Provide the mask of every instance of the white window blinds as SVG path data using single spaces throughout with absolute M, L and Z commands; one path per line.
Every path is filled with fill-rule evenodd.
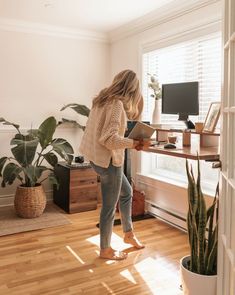
M 193 81 L 199 81 L 199 117 L 191 116 L 192 120 L 204 121 L 210 104 L 212 102 L 220 100 L 221 90 L 221 37 L 219 33 L 195 40 L 170 46 L 146 53 L 143 56 L 143 81 L 142 81 L 145 106 L 143 116 L 143 120 L 151 120 L 154 104 L 154 99 L 150 96 L 151 91 L 148 87 L 149 76 L 146 74 L 155 74 L 160 83 L 160 84 Z M 163 114 L 161 118 L 162 123 L 167 123 L 176 122 L 179 116 L 173 115 Z
M 220 101 L 221 97 L 221 35 L 218 33 L 197 39 L 156 50 L 143 54 L 142 73 L 142 86 L 145 105 L 144 104 L 143 120 L 151 121 L 154 104 L 154 99 L 150 96 L 152 92 L 148 87 L 148 83 L 150 78 L 148 74 L 155 74 L 160 84 L 195 81 L 199 81 L 199 116 L 189 116 L 193 122 L 198 121 L 204 122 L 207 113 L 211 102 Z M 154 174 L 169 179 L 169 178 L 180 181 L 186 181 L 185 166 L 185 161 L 184 159 L 154 154 L 151 154 L 148 169 L 145 168 L 146 173 Z M 208 164 L 203 162 L 202 164 L 202 185 L 209 189 L 215 186 L 217 178 L 216 171 L 212 171 Z M 186 126 L 178 121 L 178 115 L 161 114 L 161 123 L 172 123 L 173 126 L 182 124 L 183 128 Z M 146 158 L 144 158 L 149 156 L 142 153 L 141 157 L 142 163 L 146 163 Z

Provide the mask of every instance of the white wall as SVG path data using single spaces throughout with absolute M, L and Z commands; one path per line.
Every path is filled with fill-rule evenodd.
M 108 44 L 98 42 L 72 39 L 25 33 L 0 31 L 0 38 L 1 42 L 0 51 L 0 78 L 1 84 L 0 89 L 1 115 L 9 119 L 20 123 L 22 127 L 37 126 L 46 116 L 55 115 L 58 119 L 62 115 L 58 110 L 65 104 L 71 102 L 83 103 L 90 106 L 92 97 L 107 83 L 109 67 L 109 48 Z
M 204 25 L 207 26 L 207 25 L 216 21 L 221 20 L 221 1 L 217 2 L 189 12 L 179 17 L 172 16 L 172 18 L 168 17 L 166 21 L 162 20 L 157 26 L 153 26 L 149 29 L 142 25 L 142 29 L 140 28 L 138 33 L 129 35 L 129 36 L 122 38 L 122 29 L 113 32 L 113 40 L 111 47 L 111 75 L 113 75 L 124 68 L 129 68 L 135 71 L 141 76 L 141 55 L 143 48 L 149 47 L 153 43 L 155 48 L 157 47 L 165 46 L 166 41 L 169 37 L 174 38 L 174 36 L 182 34 L 182 40 L 184 37 L 184 32 L 189 30 L 193 31 Z M 123 36 L 127 35 L 126 28 L 123 31 Z M 189 34 L 193 37 L 195 33 Z M 117 35 L 118 40 L 114 41 Z M 156 20 L 158 17 L 156 14 Z M 131 24 L 130 26 L 130 32 L 131 30 Z M 170 41 L 174 43 L 174 40 Z
M 95 94 L 110 81 L 109 74 L 109 44 L 104 42 L 59 37 L 29 33 L 4 31 L 0 29 L 0 116 L 10 121 L 20 124 L 22 128 L 26 130 L 32 126 L 36 128 L 47 116 L 55 116 L 59 121 L 62 117 L 74 119 L 85 124 L 86 118 L 79 116 L 70 109 L 60 112 L 60 108 L 67 103 L 75 102 L 91 106 L 91 101 Z M 78 151 L 78 147 L 82 131 L 78 129 L 65 126 L 58 129 L 57 136 L 64 137 L 72 144 L 76 154 Z M 0 125 L 0 157 L 10 154 L 9 143 L 14 132 L 8 127 Z M 12 186 L 4 189 L 0 188 L 0 206 L 1 200 L 5 203 L 12 200 L 11 196 L 16 187 Z M 50 190 L 47 184 L 45 189 Z
M 149 29 L 143 25 L 139 27 L 133 22 L 133 29 L 129 24 L 129 32 L 139 31 L 134 34 L 128 33 L 127 27 L 114 31 L 111 36 L 114 40 L 111 46 L 111 76 L 125 68 L 129 68 L 137 72 L 141 81 L 141 61 L 142 53 L 147 51 L 166 46 L 189 39 L 199 37 L 203 30 L 204 34 L 220 30 L 220 23 L 222 10 L 221 6 L 221 2 L 218 1 L 209 5 L 201 7 L 197 9 L 190 9 L 186 14 L 182 14 L 178 17 L 172 16 L 167 18 L 167 21 L 162 20 L 155 26 L 153 26 Z M 187 198 L 186 189 L 171 185 L 155 179 L 151 179 L 141 174 L 141 168 L 139 164 L 137 152 L 132 152 L 132 173 L 134 177 L 138 174 L 136 178 L 136 185 L 141 189 L 145 190 L 147 199 L 151 200 L 156 205 L 164 209 L 182 217 L 186 217 L 187 207 Z M 159 183 L 164 184 L 159 186 Z M 158 17 L 156 14 L 156 21 Z

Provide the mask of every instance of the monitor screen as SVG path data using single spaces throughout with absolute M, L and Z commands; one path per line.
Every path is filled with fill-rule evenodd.
M 179 118 L 182 115 L 188 116 L 189 115 L 199 115 L 199 110 L 198 93 L 199 83 L 197 82 L 184 82 L 184 83 L 162 84 L 162 113 L 167 114 L 179 114 Z

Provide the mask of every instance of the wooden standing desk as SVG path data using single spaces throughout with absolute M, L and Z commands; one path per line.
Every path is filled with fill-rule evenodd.
M 187 211 L 188 209 L 187 192 L 182 188 L 176 186 L 176 184 L 166 184 L 155 185 L 153 181 L 149 182 L 149 180 L 143 180 L 143 185 L 139 188 L 147 191 L 146 197 L 146 210 L 149 214 L 159 218 L 182 229 L 187 229 L 186 222 Z M 218 140 L 219 134 L 208 134 L 192 132 L 192 136 L 197 136 L 199 140 L 192 141 L 192 145 L 188 147 L 182 146 L 182 141 L 177 141 L 175 149 L 164 149 L 164 144 L 156 145 L 146 149 L 143 151 L 169 156 L 194 160 L 203 160 L 218 163 L 213 163 L 212 168 L 218 168 L 219 160 L 219 149 Z M 168 133 L 172 130 L 160 130 L 161 136 L 167 138 Z M 150 182 L 150 187 L 147 186 Z M 174 130 L 173 133 L 178 132 Z M 177 131 L 181 133 L 183 132 Z
M 140 189 L 144 191 L 146 190 L 146 211 L 151 215 L 161 219 L 166 222 L 184 230 L 187 230 L 186 219 L 188 208 L 187 189 L 178 184 L 177 186 L 177 180 L 172 182 L 168 180 L 168 176 L 166 172 L 165 179 L 165 184 L 163 178 L 161 178 L 155 182 L 157 180 L 149 180 L 146 178 L 140 178 Z M 218 147 L 204 147 L 196 148 L 192 145 L 191 147 L 182 147 L 180 143 L 179 143 L 176 149 L 164 149 L 163 144 L 159 146 L 154 146 L 144 150 L 148 152 L 169 156 L 188 159 L 197 161 L 197 159 L 202 160 L 219 163 L 219 151 Z M 211 199 L 206 196 L 207 204 L 211 204 Z M 174 170 L 174 162 L 173 160 L 172 165 Z M 213 162 L 211 169 L 213 168 Z
M 209 133 L 203 132 L 198 133 L 194 130 L 190 130 L 190 136 L 198 136 L 198 144 L 193 143 L 188 147 L 182 146 L 182 142 L 178 142 L 175 149 L 165 149 L 164 144 L 156 145 L 145 150 L 145 151 L 155 153 L 176 157 L 185 158 L 196 160 L 199 158 L 200 160 L 215 161 L 219 161 L 219 139 L 220 133 L 218 132 Z M 177 133 L 182 134 L 184 130 L 175 129 L 169 128 L 156 128 L 156 140 L 160 142 L 159 138 L 166 142 L 169 133 Z
M 204 147 L 196 148 L 192 146 L 188 147 L 183 147 L 179 145 L 174 149 L 166 149 L 165 150 L 164 145 L 155 145 L 157 146 L 149 147 L 149 148 L 144 150 L 144 151 L 149 152 L 161 154 L 169 156 L 191 159 L 196 161 L 198 156 L 200 160 L 214 161 L 218 161 L 219 159 L 219 148 L 217 147 Z

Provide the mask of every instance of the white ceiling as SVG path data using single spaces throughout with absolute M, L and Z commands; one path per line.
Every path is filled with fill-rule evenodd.
M 67 26 L 80 29 L 92 30 L 102 32 L 108 32 L 146 14 L 176 0 L 0 0 L 0 18 L 8 18 L 20 21 L 27 21 L 58 26 Z

